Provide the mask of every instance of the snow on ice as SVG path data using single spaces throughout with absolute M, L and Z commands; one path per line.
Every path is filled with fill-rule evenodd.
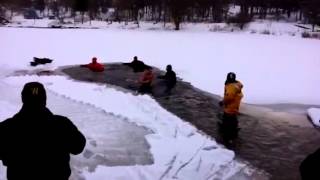
M 316 76 L 320 64 L 320 60 L 317 55 L 320 45 L 320 40 L 304 39 L 295 37 L 279 36 L 267 36 L 255 34 L 221 33 L 189 31 L 176 32 L 103 29 L 83 29 L 75 30 L 65 29 L 61 30 L 53 29 L 28 29 L 0 28 L 0 71 L 0 91 L 2 95 L 0 102 L 0 117 L 2 121 L 18 111 L 21 105 L 20 94 L 23 84 L 29 81 L 39 81 L 45 84 L 48 91 L 48 106 L 56 113 L 72 117 L 73 122 L 85 133 L 88 139 L 88 144 L 85 151 L 80 155 L 72 158 L 73 178 L 100 179 L 107 177 L 111 179 L 169 179 L 227 179 L 240 172 L 250 173 L 246 164 L 235 159 L 234 152 L 228 150 L 219 145 L 212 139 L 203 135 L 190 125 L 162 108 L 157 102 L 148 96 L 137 96 L 119 91 L 102 84 L 85 83 L 73 81 L 61 76 L 30 76 L 6 77 L 16 71 L 32 71 L 38 69 L 51 69 L 63 65 L 85 64 L 95 55 L 102 62 L 109 62 L 130 61 L 133 56 L 137 56 L 148 64 L 161 68 L 171 63 L 179 76 L 197 87 L 215 94 L 222 95 L 225 77 L 228 72 L 233 71 L 237 73 L 239 79 L 244 85 L 245 102 L 252 103 L 286 103 L 319 104 L 320 96 L 314 96 L 314 91 L 320 87 L 320 77 Z M 118 166 L 105 163 L 110 155 L 111 149 L 120 152 L 123 148 L 123 166 Z M 47 57 L 55 60 L 51 66 L 29 67 L 29 62 L 34 57 Z M 91 117 L 79 115 L 84 109 L 98 116 Z M 0 168 L 0 179 L 5 177 L 4 168 Z M 140 143 L 139 148 L 129 143 L 136 140 Z M 111 129 L 115 130 L 112 136 L 107 136 Z M 144 151 L 144 155 L 140 156 L 136 151 Z M 128 136 L 132 132 L 136 136 Z M 63 105 L 68 105 L 69 109 Z
M 320 128 L 320 109 L 318 108 L 312 108 L 308 109 L 308 114 L 314 125 L 319 126 Z
M 76 174 L 72 174 L 74 178 L 81 177 L 88 179 L 104 179 L 101 177 L 107 177 L 111 179 L 151 179 L 202 179 L 213 178 L 226 179 L 240 172 L 244 173 L 251 170 L 247 165 L 236 160 L 233 152 L 224 148 L 208 137 L 204 136 L 193 127 L 165 110 L 154 100 L 148 96 L 135 96 L 129 93 L 124 93 L 108 87 L 91 83 L 85 83 L 73 81 L 61 76 L 22 76 L 20 77 L 9 77 L 2 80 L 2 86 L 0 86 L 0 91 L 9 95 L 0 101 L 3 104 L 10 104 L 11 111 L 1 114 L 3 118 L 11 116 L 18 110 L 21 105 L 20 98 L 20 92 L 25 82 L 34 81 L 42 82 L 46 87 L 48 91 L 48 106 L 53 112 L 68 115 L 86 136 L 88 140 L 87 148 L 81 155 L 73 157 L 72 162 L 72 167 Z M 88 107 L 93 107 L 101 110 L 112 116 L 110 120 L 105 119 L 101 116 Z M 125 163 L 121 166 L 110 163 L 115 156 L 120 154 L 125 157 L 119 157 Z M 147 141 L 150 145 L 150 150 L 143 142 L 144 134 Z M 77 105 L 71 105 L 63 99 L 76 102 Z M 148 131 L 144 131 L 135 126 L 144 127 Z M 122 121 L 126 121 L 135 124 L 127 125 Z M 94 114 L 89 116 L 83 114 L 84 112 Z M 148 150 L 152 155 L 148 159 Z M 81 108 L 79 104 L 83 104 L 86 106 Z M 114 159 L 114 163 L 118 163 L 118 159 Z M 113 130 L 118 133 L 110 133 Z M 121 154 L 121 151 L 126 151 L 130 153 L 125 152 Z M 141 151 L 146 152 L 141 155 Z M 133 161 L 138 164 L 132 164 Z
M 137 31 L 133 30 L 85 29 L 74 30 L 66 29 L 24 29 L 0 28 L 1 49 L 0 64 L 5 67 L 9 66 L 18 69 L 25 69 L 34 56 L 39 57 L 47 57 L 53 59 L 56 66 L 88 63 L 94 55 L 102 62 L 109 62 L 130 61 L 134 55 L 149 64 L 164 69 L 167 64 L 172 64 L 179 77 L 199 88 L 215 94 L 222 95 L 224 82 L 226 74 L 231 71 L 236 72 L 239 80 L 244 83 L 244 102 L 257 104 L 286 103 L 319 104 L 320 96 L 314 96 L 314 90 L 320 88 L 320 76 L 316 75 L 320 66 L 320 60 L 317 55 L 320 45 L 320 40 L 281 36 L 268 36 L 253 34 L 242 34 L 202 32 Z

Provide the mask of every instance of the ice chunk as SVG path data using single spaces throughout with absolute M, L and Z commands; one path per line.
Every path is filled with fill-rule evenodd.
M 319 127 L 320 127 L 320 108 L 309 108 L 308 111 L 308 115 L 311 119 L 313 124 Z

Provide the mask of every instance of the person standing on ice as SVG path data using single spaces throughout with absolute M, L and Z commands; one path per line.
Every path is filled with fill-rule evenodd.
M 242 91 L 243 86 L 240 82 L 236 80 L 236 74 L 232 72 L 231 72 L 227 74 L 227 78 L 225 82 L 224 95 L 223 99 L 220 103 L 221 106 L 223 106 L 224 113 L 223 114 L 221 126 L 222 130 L 222 132 L 227 140 L 231 140 L 237 137 L 238 131 L 238 120 L 237 116 L 239 112 L 240 103 L 243 96 Z
M 166 70 L 167 71 L 165 75 L 157 77 L 160 79 L 164 79 L 166 84 L 166 87 L 165 94 L 169 95 L 171 94 L 171 90 L 175 87 L 177 81 L 176 77 L 176 73 L 172 70 L 172 66 L 171 65 L 167 65 Z
M 0 159 L 7 168 L 7 179 L 10 180 L 67 180 L 71 173 L 69 162 L 70 160 L 70 154 L 78 154 L 82 152 L 86 144 L 86 140 L 82 133 L 77 128 L 67 117 L 55 115 L 46 107 L 46 92 L 44 86 L 38 82 L 30 82 L 25 85 L 21 93 L 23 105 L 20 111 L 12 117 L 0 123 Z
M 141 76 L 138 82 L 140 83 L 140 86 L 138 92 L 141 93 L 152 93 L 152 84 L 154 77 L 152 70 L 152 69 L 150 66 L 148 69 L 147 67 Z

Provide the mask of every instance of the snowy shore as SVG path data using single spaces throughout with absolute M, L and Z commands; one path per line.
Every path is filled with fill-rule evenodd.
M 132 57 L 136 55 L 146 63 L 159 68 L 164 69 L 167 64 L 172 64 L 179 77 L 193 86 L 213 94 L 222 95 L 225 76 L 230 71 L 236 72 L 240 81 L 244 84 L 245 103 L 256 104 L 319 104 L 320 96 L 314 96 L 315 89 L 319 89 L 320 79 L 317 75 L 320 62 L 317 55 L 320 44 L 319 40 L 303 39 L 298 37 L 276 36 L 268 36 L 253 34 L 202 32 L 141 31 L 127 30 L 120 31 L 113 29 L 67 29 L 63 30 L 55 29 L 18 29 L 1 27 L 0 32 L 1 43 L 0 48 L 1 82 L 6 81 L 18 89 L 11 89 L 9 85 L 1 90 L 3 96 L 0 100 L 4 107 L 0 113 L 1 121 L 13 114 L 20 108 L 19 90 L 24 83 L 31 80 L 42 81 L 52 91 L 74 100 L 91 104 L 99 108 L 105 107 L 108 112 L 126 117 L 128 121 L 143 125 L 154 132 L 158 132 L 160 136 L 149 134 L 145 138 L 166 143 L 151 144 L 150 152 L 154 154 L 156 149 L 167 147 L 172 150 L 162 154 L 153 158 L 158 165 L 152 166 L 132 166 L 107 168 L 98 166 L 96 173 L 91 173 L 87 170 L 83 171 L 85 176 L 89 179 L 98 179 L 109 172 L 115 172 L 113 178 L 127 178 L 116 176 L 125 171 L 127 176 L 133 176 L 137 179 L 156 177 L 166 171 L 173 159 L 174 163 L 167 178 L 173 178 L 183 163 L 187 162 L 204 140 L 208 142 L 208 149 L 212 148 L 208 153 L 204 150 L 191 160 L 190 169 L 181 170 L 177 173 L 179 177 L 203 177 L 207 177 L 213 174 L 219 179 L 228 179 L 243 173 L 239 171 L 239 167 L 247 167 L 242 160 L 237 160 L 238 155 L 243 159 L 248 159 L 255 168 L 268 169 L 271 174 L 281 178 L 287 178 L 279 175 L 289 169 L 288 175 L 297 177 L 299 162 L 317 146 L 319 141 L 319 134 L 301 113 L 279 112 L 269 108 L 250 106 L 245 109 L 246 105 L 242 106 L 243 115 L 239 117 L 243 128 L 241 132 L 246 141 L 234 152 L 228 150 L 184 121 L 180 118 L 165 110 L 154 100 L 144 96 L 137 97 L 101 84 L 76 82 L 59 76 L 23 76 L 7 78 L 7 76 L 17 71 L 22 74 L 48 68 L 41 66 L 36 68 L 28 66 L 33 57 L 47 57 L 55 60 L 49 69 L 53 70 L 60 66 L 88 63 L 93 56 L 97 56 L 100 62 L 106 63 L 124 61 L 130 61 Z M 176 145 L 176 141 L 172 140 L 177 128 L 181 142 Z M 202 172 L 195 173 L 201 158 Z M 191 141 L 188 135 L 192 132 L 196 134 Z M 177 151 L 182 151 L 181 156 L 174 158 Z M 124 108 L 128 103 L 133 104 L 131 109 Z M 94 96 L 83 96 L 83 94 L 97 94 Z M 298 155 L 293 157 L 288 157 L 290 153 Z M 200 156 L 208 160 L 206 164 Z M 157 119 L 158 126 L 152 123 Z M 117 101 L 109 100 L 118 97 Z M 17 93 L 15 99 L 12 92 Z M 279 154 L 287 157 L 282 159 Z M 298 122 L 292 125 L 293 120 Z

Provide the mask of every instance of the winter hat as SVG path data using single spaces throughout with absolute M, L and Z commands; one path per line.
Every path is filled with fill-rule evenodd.
M 236 79 L 236 74 L 233 72 L 229 72 L 227 76 L 227 79 L 235 81 Z
M 37 82 L 30 82 L 25 84 L 21 94 L 22 98 L 22 101 L 24 105 L 41 106 L 46 106 L 46 92 L 44 87 L 41 83 Z
M 168 71 L 172 71 L 172 67 L 169 63 L 169 65 L 167 65 L 166 70 Z
M 92 63 L 96 63 L 97 62 L 97 58 L 95 57 L 92 58 Z
M 236 82 L 236 74 L 233 72 L 229 72 L 227 75 L 227 80 L 226 78 L 225 84 L 234 83 Z

